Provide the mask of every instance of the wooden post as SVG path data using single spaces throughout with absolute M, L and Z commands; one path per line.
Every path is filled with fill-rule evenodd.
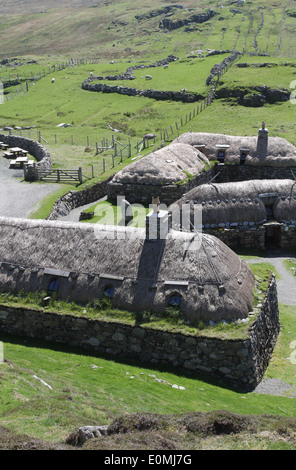
M 38 172 L 36 163 L 34 161 L 33 166 L 33 175 L 34 181 L 37 181 L 38 179 Z
M 82 175 L 82 169 L 83 168 L 79 167 L 78 172 L 78 176 L 80 184 L 82 184 L 83 180 Z

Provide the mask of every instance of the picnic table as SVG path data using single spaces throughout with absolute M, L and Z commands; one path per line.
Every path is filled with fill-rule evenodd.
M 12 147 L 11 149 L 10 147 L 10 152 L 13 153 L 13 154 L 15 157 L 19 157 L 27 155 L 28 152 L 21 148 L 17 147 Z
M 1 143 L 1 149 L 5 150 L 9 148 L 9 145 L 2 142 Z
M 10 161 L 10 168 L 24 168 L 22 167 L 26 164 L 31 164 L 32 162 L 33 161 L 28 161 L 28 158 L 25 156 L 20 156 L 15 159 L 11 160 Z

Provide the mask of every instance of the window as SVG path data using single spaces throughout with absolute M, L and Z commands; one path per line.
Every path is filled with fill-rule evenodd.
M 169 306 L 172 307 L 179 307 L 181 303 L 181 296 L 174 294 L 176 295 L 172 295 L 169 300 Z
M 225 153 L 224 151 L 219 150 L 218 153 L 218 159 L 219 163 L 224 163 Z
M 60 279 L 52 279 L 50 282 L 48 289 L 48 293 L 50 294 L 54 294 L 53 293 L 58 291 L 60 284 Z
M 246 157 L 247 156 L 246 153 L 241 153 L 240 160 L 240 165 L 244 165 Z
M 108 298 L 113 298 L 114 294 L 114 288 L 113 286 L 109 286 L 104 289 L 104 296 Z

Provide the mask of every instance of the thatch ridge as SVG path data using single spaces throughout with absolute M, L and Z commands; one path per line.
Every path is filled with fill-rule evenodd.
M 173 144 L 178 143 L 182 143 L 190 145 L 195 148 L 202 148 L 202 151 L 209 160 L 217 160 L 217 145 L 230 145 L 226 152 L 225 162 L 236 163 L 240 163 L 240 148 L 249 149 L 245 163 L 247 165 L 265 165 L 279 167 L 296 166 L 296 147 L 285 139 L 278 137 L 268 137 L 268 141 L 267 154 L 261 154 L 257 146 L 258 140 L 258 136 L 237 136 L 222 134 L 208 133 L 188 132 L 183 134 L 174 140 Z M 204 145 L 204 147 L 199 146 Z
M 194 206 L 201 204 L 203 224 L 216 224 L 252 222 L 257 223 L 262 223 L 267 220 L 266 204 L 272 206 L 275 219 L 279 221 L 296 221 L 296 180 L 286 180 L 258 180 L 224 183 L 216 183 L 206 184 L 195 188 L 184 194 L 183 198 L 170 206 L 170 211 L 181 211 L 184 204 L 190 204 L 191 219 L 193 220 L 193 216 Z
M 107 285 L 111 284 L 115 287 L 114 306 L 134 311 L 149 310 L 162 313 L 167 307 L 170 296 L 174 294 L 182 296 L 181 310 L 188 319 L 214 320 L 244 318 L 252 308 L 253 299 L 254 277 L 248 265 L 223 243 L 216 238 L 209 235 L 171 231 L 165 240 L 150 241 L 145 239 L 144 230 L 128 227 L 119 227 L 117 238 L 110 238 L 115 227 L 106 227 L 95 224 L 86 224 L 32 220 L 0 218 L 0 290 L 45 290 L 51 277 L 46 274 L 46 270 L 59 270 L 63 279 L 59 295 L 81 301 L 88 301 L 101 295 Z
M 209 164 L 208 159 L 198 150 L 189 145 L 181 143 L 173 143 L 168 146 L 151 153 L 145 157 L 128 165 L 116 174 L 113 179 L 113 182 L 118 183 L 143 184 L 154 184 L 158 185 L 173 184 L 179 181 L 185 180 L 188 172 L 191 175 L 197 175 L 205 168 L 205 164 Z

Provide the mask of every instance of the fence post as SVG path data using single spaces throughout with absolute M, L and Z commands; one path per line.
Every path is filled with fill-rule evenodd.
M 38 172 L 36 163 L 33 163 L 33 175 L 34 181 L 37 181 L 38 179 Z
M 82 169 L 83 168 L 79 167 L 78 172 L 78 176 L 80 184 L 82 184 L 83 181 L 82 176 Z

